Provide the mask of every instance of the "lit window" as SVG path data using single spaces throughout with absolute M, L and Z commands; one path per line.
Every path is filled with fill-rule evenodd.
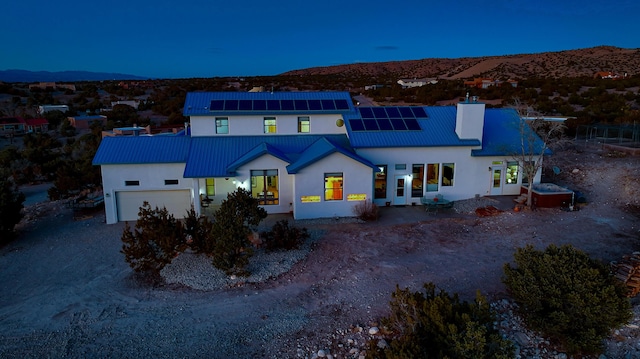
M 228 134 L 229 132 L 228 118 L 226 117 L 219 117 L 215 119 L 216 125 L 216 133 L 219 134 Z
M 443 163 L 442 165 L 443 169 L 442 168 L 443 173 L 442 176 L 442 186 L 453 186 L 454 180 L 454 171 L 455 167 L 454 163 Z
M 505 180 L 505 184 L 516 184 L 518 180 L 518 162 L 508 162 L 507 165 Z
M 270 170 L 251 170 L 251 186 L 252 196 L 258 199 L 260 205 L 275 205 L 279 204 L 278 169 L 272 169 Z
M 379 172 L 375 172 L 374 176 L 375 176 L 374 186 L 375 190 L 374 197 L 376 199 L 381 199 L 386 198 L 387 173 L 387 165 L 378 165 Z
M 206 194 L 208 196 L 214 196 L 215 194 L 215 188 L 214 179 L 212 178 L 208 178 L 205 180 Z
M 439 185 L 439 165 L 440 164 L 437 163 L 433 164 L 428 164 L 427 167 L 426 179 L 427 181 L 427 192 L 433 192 L 438 191 Z
M 265 117 L 264 120 L 264 133 L 276 133 L 276 118 L 274 117 Z
M 298 117 L 298 133 L 309 133 L 310 131 L 310 118 L 308 117 Z
M 324 177 L 325 189 L 325 201 L 343 200 L 343 173 L 325 173 Z
M 424 164 L 413 164 L 412 167 L 412 182 L 411 197 L 423 197 L 424 173 Z

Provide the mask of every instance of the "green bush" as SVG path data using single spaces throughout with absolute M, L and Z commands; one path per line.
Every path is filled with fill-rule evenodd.
M 289 222 L 286 220 L 282 220 L 275 223 L 270 231 L 260 233 L 263 238 L 263 243 L 266 249 L 271 251 L 280 249 L 284 249 L 288 250 L 293 249 L 298 249 L 305 240 L 309 238 L 309 234 L 306 228 L 289 227 Z
M 407 289 L 402 290 L 397 287 L 392 296 L 390 317 L 383 318 L 382 323 L 390 333 L 387 340 L 389 345 L 384 349 L 379 349 L 375 340 L 368 342 L 367 358 L 478 358 L 505 359 L 514 357 L 514 348 L 511 342 L 503 338 L 493 326 L 494 316 L 486 299 L 479 292 L 474 303 L 460 301 L 456 293 L 452 296 L 442 290 L 437 293 L 435 285 L 431 283 L 424 284 L 425 293 L 419 292 L 412 293 Z
M 153 210 L 148 202 L 145 201 L 139 212 L 135 230 L 132 232 L 128 223 L 126 223 L 122 236 L 123 246 L 121 252 L 125 255 L 125 259 L 134 270 L 138 272 L 147 272 L 158 274 L 165 265 L 170 263 L 173 258 L 180 252 L 184 250 L 185 243 L 182 224 L 169 214 L 166 208 L 159 209 L 158 206 Z
M 206 216 L 198 216 L 192 206 L 192 208 L 187 213 L 187 215 L 184 219 L 184 231 L 187 244 L 197 253 L 212 253 L 212 224 Z
M 212 226 L 212 237 L 209 255 L 213 258 L 212 262 L 215 267 L 228 273 L 247 274 L 245 268 L 252 254 L 251 244 L 249 238 L 253 227 L 257 226 L 267 215 L 266 211 L 258 205 L 258 200 L 252 197 L 250 192 L 239 187 L 238 190 L 228 195 L 227 199 L 223 201 L 220 207 L 214 214 L 214 220 Z
M 515 253 L 515 268 L 507 263 L 504 267 L 505 274 L 503 281 L 519 306 L 520 312 L 528 325 L 557 341 L 570 353 L 594 353 L 601 350 L 602 340 L 610 334 L 611 329 L 627 322 L 631 317 L 630 304 L 625 295 L 625 289 L 616 282 L 605 265 L 592 259 L 585 253 L 569 245 L 558 247 L 552 244 L 543 251 L 538 251 L 530 245 L 519 249 Z

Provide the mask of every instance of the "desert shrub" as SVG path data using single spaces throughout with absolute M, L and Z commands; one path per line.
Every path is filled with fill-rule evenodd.
M 20 192 L 17 186 L 9 176 L 8 171 L 0 170 L 0 242 L 7 242 L 15 237 L 15 226 L 19 223 L 23 216 L 22 212 L 21 212 L 25 198 L 24 194 Z
M 368 343 L 367 358 L 478 358 L 505 359 L 514 357 L 514 348 L 511 342 L 503 338 L 493 326 L 494 316 L 486 299 L 479 292 L 474 303 L 460 301 L 457 294 L 451 296 L 443 290 L 437 292 L 434 284 L 427 282 L 424 286 L 425 292 L 412 292 L 407 289 L 401 290 L 398 286 L 392 296 L 390 316 L 382 319 L 382 323 L 389 332 L 387 348 L 378 349 L 375 339 Z
M 139 217 L 136 223 L 136 227 L 133 232 L 127 222 L 122 235 L 123 245 L 121 251 L 125 255 L 125 259 L 134 270 L 138 272 L 144 272 L 159 273 L 161 269 L 173 259 L 180 251 L 184 250 L 184 237 L 182 225 L 173 216 L 169 214 L 166 208 L 159 209 L 158 206 L 153 210 L 148 202 L 145 201 L 139 212 Z
M 543 333 L 558 342 L 570 353 L 594 353 L 601 349 L 602 340 L 610 334 L 612 328 L 618 327 L 630 319 L 630 303 L 625 296 L 625 289 L 614 280 L 607 266 L 590 258 L 587 254 L 569 245 L 558 247 L 552 244 L 543 251 L 536 250 L 529 244 L 524 248 L 519 248 L 515 254 L 515 268 L 508 263 L 503 266 L 505 274 L 503 281 L 519 306 L 519 310 L 529 327 Z
M 258 200 L 252 197 L 250 192 L 239 187 L 238 190 L 228 195 L 227 199 L 223 201 L 220 207 L 214 214 L 214 220 L 212 226 L 211 252 L 207 253 L 213 258 L 213 266 L 228 273 L 247 274 L 245 268 L 252 254 L 251 244 L 249 238 L 253 227 L 257 226 L 262 219 L 266 218 L 267 212 L 259 206 Z
M 187 216 L 183 219 L 184 232 L 187 245 L 191 247 L 196 253 L 210 253 L 212 250 L 212 222 L 205 216 L 198 216 L 193 207 L 187 212 Z
M 262 232 L 261 235 L 263 238 L 263 244 L 267 250 L 273 250 L 284 249 L 288 250 L 293 249 L 298 249 L 305 240 L 309 238 L 309 234 L 306 228 L 290 227 L 288 220 L 282 220 L 275 223 L 270 231 Z
M 378 206 L 374 203 L 370 201 L 366 200 L 367 201 L 362 201 L 353 206 L 353 212 L 357 218 L 367 221 L 377 220 L 379 212 Z

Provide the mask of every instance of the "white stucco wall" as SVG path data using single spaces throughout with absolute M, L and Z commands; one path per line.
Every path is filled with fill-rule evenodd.
M 111 224 L 117 222 L 117 210 L 115 200 L 115 193 L 119 191 L 169 190 L 190 189 L 193 197 L 193 180 L 183 178 L 185 163 L 162 163 L 160 164 L 107 165 L 102 165 L 101 168 L 105 205 L 106 223 Z M 124 181 L 139 181 L 139 186 L 126 186 Z M 165 185 L 164 180 L 174 180 L 178 180 L 178 185 Z
M 406 205 L 415 202 L 420 203 L 418 198 L 411 197 L 411 182 L 408 176 L 412 174 L 412 164 L 423 164 L 426 170 L 427 164 L 436 163 L 440 164 L 439 169 L 439 175 L 442 176 L 442 163 L 455 163 L 453 186 L 442 186 L 442 180 L 437 191 L 433 192 L 426 192 L 426 186 L 423 187 L 423 195 L 432 195 L 441 194 L 446 198 L 452 200 L 461 200 L 475 197 L 476 195 L 483 196 L 491 195 L 491 189 L 493 178 L 492 168 L 498 166 L 492 165 L 493 161 L 503 161 L 502 169 L 503 182 L 507 162 L 515 160 L 508 157 L 471 157 L 471 147 L 443 147 L 439 148 L 402 148 L 364 149 L 358 150 L 358 154 L 377 165 L 387 165 L 387 199 L 375 199 L 374 204 L 383 205 L 389 201 L 393 203 L 395 187 L 395 175 L 406 175 L 405 187 Z M 503 183 L 501 195 L 512 195 L 519 194 L 522 174 L 519 170 L 517 183 L 509 185 Z M 406 170 L 395 170 L 395 164 L 406 164 Z M 533 181 L 540 182 L 540 172 Z
M 484 122 L 485 108 L 485 104 L 481 103 L 457 103 L 456 120 L 456 126 L 455 131 L 460 139 L 477 139 L 482 141 Z
M 299 115 L 281 115 L 275 116 L 271 115 L 249 116 L 228 116 L 229 122 L 229 134 L 220 134 L 220 136 L 266 135 L 274 135 L 264 133 L 264 117 L 276 117 L 276 134 L 298 134 L 298 116 L 308 116 L 310 119 L 310 130 L 309 134 L 342 134 L 346 133 L 346 126 L 338 127 L 335 122 L 343 117 L 339 114 L 331 115 L 308 115 L 303 114 Z M 192 136 L 216 136 L 215 120 L 216 116 L 192 116 L 190 119 L 191 131 Z
M 303 169 L 295 175 L 295 184 L 293 205 L 295 219 L 302 219 L 336 217 L 354 217 L 353 207 L 361 201 L 347 201 L 348 194 L 365 194 L 367 199 L 371 199 L 373 195 L 373 169 L 339 153 L 335 153 Z M 343 200 L 324 201 L 324 173 L 343 172 Z M 320 202 L 302 203 L 301 196 L 320 196 Z

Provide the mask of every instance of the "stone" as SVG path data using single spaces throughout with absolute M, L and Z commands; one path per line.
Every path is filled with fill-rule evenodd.
M 318 349 L 317 356 L 321 358 L 327 357 L 326 356 L 326 352 L 324 350 L 320 349 L 319 351 Z
M 558 353 L 556 356 L 557 359 L 567 359 L 568 357 L 566 353 Z
M 526 347 L 529 345 L 530 341 L 528 337 L 525 333 L 521 332 L 515 332 L 514 334 L 514 338 L 517 343 L 522 347 Z
M 374 326 L 369 329 L 369 334 L 371 335 L 375 335 L 379 333 L 379 328 Z
M 381 349 L 384 349 L 388 347 L 388 343 L 383 339 L 380 339 L 377 344 L 377 347 Z

